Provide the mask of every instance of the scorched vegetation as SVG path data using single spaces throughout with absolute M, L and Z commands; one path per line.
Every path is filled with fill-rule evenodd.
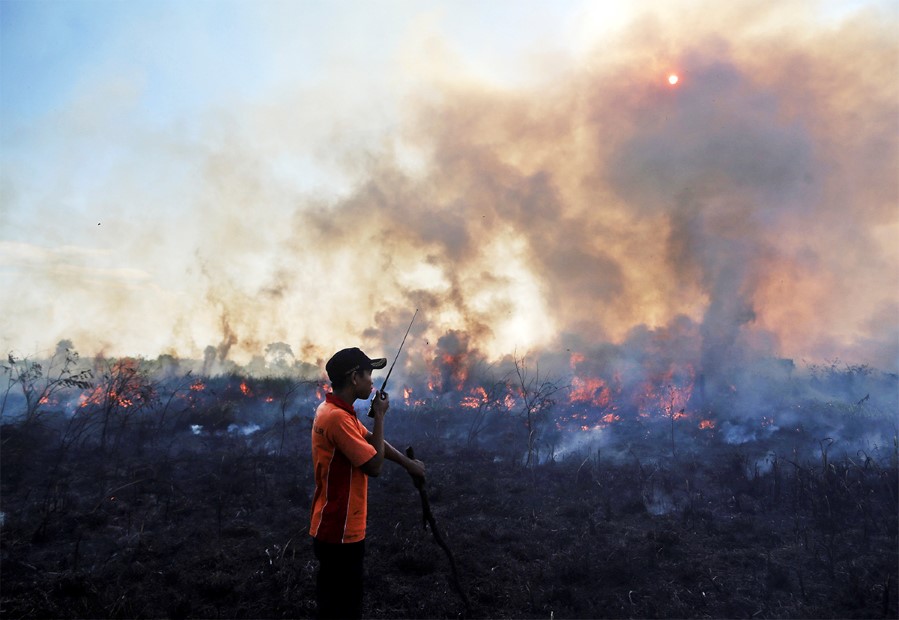
M 429 467 L 427 489 L 436 522 L 454 555 L 468 608 L 453 587 L 447 558 L 423 526 L 418 493 L 400 468 L 389 469 L 370 485 L 366 615 L 378 618 L 589 618 L 895 618 L 897 614 L 897 460 L 895 375 L 836 364 L 782 375 L 774 392 L 756 393 L 751 407 L 723 397 L 697 399 L 702 380 L 689 371 L 661 373 L 657 382 L 629 382 L 613 376 L 555 378 L 515 358 L 505 373 L 496 367 L 439 391 L 421 386 L 396 387 L 387 432 L 398 447 L 412 446 Z M 133 359 L 82 361 L 64 345 L 49 364 L 9 357 L 2 413 L 2 617 L 223 618 L 300 618 L 314 615 L 314 559 L 306 530 L 313 481 L 308 446 L 312 414 L 326 387 L 316 376 L 203 375 L 176 364 Z

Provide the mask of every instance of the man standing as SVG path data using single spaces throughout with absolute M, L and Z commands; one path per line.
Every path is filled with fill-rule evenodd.
M 333 390 L 317 408 L 312 433 L 312 453 L 315 481 L 310 530 L 315 554 L 319 562 L 316 592 L 319 618 L 360 618 L 362 609 L 364 545 L 367 511 L 367 485 L 369 476 L 378 477 L 385 459 L 401 464 L 414 478 L 424 478 L 424 466 L 421 461 L 409 459 L 384 440 L 384 419 L 389 407 L 389 399 L 386 393 L 377 392 L 372 400 L 373 431 L 369 432 L 357 417 L 352 404 L 358 399 L 367 399 L 373 391 L 372 370 L 385 368 L 386 358 L 371 359 L 358 348 L 349 348 L 337 352 L 325 365 Z

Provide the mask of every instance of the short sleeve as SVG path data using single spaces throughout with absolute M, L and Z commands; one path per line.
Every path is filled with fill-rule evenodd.
M 377 450 L 364 439 L 368 431 L 356 418 L 342 413 L 338 416 L 335 425 L 331 427 L 332 438 L 330 438 L 336 446 L 348 459 L 355 468 L 364 464 L 377 454 Z

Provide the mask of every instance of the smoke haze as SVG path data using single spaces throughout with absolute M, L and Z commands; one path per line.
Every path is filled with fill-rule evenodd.
M 13 169 L 4 170 L 1 223 L 35 227 L 46 204 L 68 204 L 68 216 L 44 223 L 47 242 L 0 241 L 5 316 L 0 341 L 26 354 L 67 337 L 83 352 L 201 357 L 210 344 L 220 356 L 247 360 L 271 342 L 288 342 L 301 360 L 321 360 L 337 349 L 358 344 L 380 355 L 396 348 L 415 308 L 421 309 L 408 346 L 412 358 L 465 353 L 489 359 L 530 351 L 560 352 L 634 342 L 647 333 L 687 334 L 680 344 L 695 350 L 703 369 L 723 369 L 750 354 L 812 360 L 841 359 L 895 371 L 899 357 L 899 152 L 899 48 L 896 16 L 868 9 L 836 23 L 809 20 L 802 2 L 759 11 L 755 2 L 713 9 L 692 4 L 635 18 L 575 58 L 532 50 L 537 75 L 519 84 L 494 84 L 462 70 L 439 41 L 421 34 L 410 39 L 387 82 L 403 93 L 394 109 L 376 97 L 346 101 L 332 90 L 300 86 L 272 101 L 243 101 L 234 108 L 213 111 L 188 127 L 124 132 L 119 159 L 110 160 L 94 186 L 72 191 L 66 176 L 39 188 L 25 186 Z M 129 110 L 129 85 L 106 84 L 84 94 L 85 106 L 61 113 L 25 139 L 43 141 L 56 129 L 77 176 L 98 113 L 88 102 Z M 323 172 L 321 186 L 300 186 L 291 174 L 303 169 Z

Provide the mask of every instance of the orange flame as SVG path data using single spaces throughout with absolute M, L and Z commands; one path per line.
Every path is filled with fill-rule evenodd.
M 79 395 L 79 407 L 84 408 L 93 405 L 103 405 L 109 403 L 113 403 L 123 408 L 128 408 L 134 404 L 133 400 L 125 395 L 121 395 L 113 388 L 108 388 L 103 385 L 98 385 L 88 393 Z
M 138 372 L 140 363 L 137 359 L 123 358 L 114 362 L 109 369 L 108 382 L 98 384 L 90 391 L 79 396 L 79 407 L 83 408 L 92 405 L 106 406 L 115 405 L 124 408 L 128 408 L 143 400 L 142 387 L 142 380 Z
M 612 394 L 610 389 L 601 378 L 592 378 L 582 379 L 579 377 L 574 377 L 572 381 L 572 386 L 569 399 L 571 403 L 589 403 L 598 407 L 606 407 L 610 405 L 612 398 Z
M 470 394 L 462 398 L 460 402 L 460 406 L 471 409 L 476 409 L 485 404 L 489 401 L 488 395 L 483 387 L 479 386 L 472 389 Z
M 503 407 L 507 410 L 511 411 L 517 404 L 514 395 L 507 393 L 503 399 Z
M 317 387 L 315 392 L 317 400 L 324 400 L 327 394 L 331 393 L 332 391 L 330 384 L 324 384 Z

